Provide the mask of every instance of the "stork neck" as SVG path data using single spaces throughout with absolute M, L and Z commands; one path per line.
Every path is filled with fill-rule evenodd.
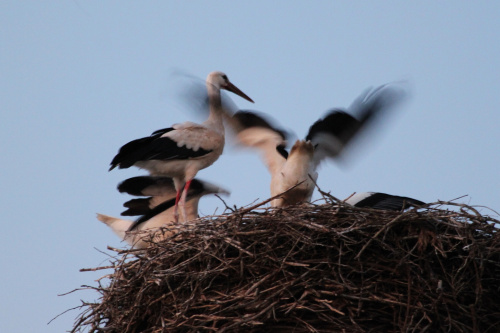
M 222 111 L 222 106 L 220 89 L 209 83 L 207 83 L 207 87 L 209 102 L 209 118 L 205 121 L 205 125 L 206 125 L 216 130 L 223 135 L 224 131 L 222 115 L 223 109 Z

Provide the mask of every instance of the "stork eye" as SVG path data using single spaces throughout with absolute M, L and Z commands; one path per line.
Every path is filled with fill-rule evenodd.
M 228 81 L 227 75 L 222 75 L 222 78 L 226 81 Z

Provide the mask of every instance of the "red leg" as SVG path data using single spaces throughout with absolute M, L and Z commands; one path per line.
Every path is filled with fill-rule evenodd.
M 182 188 L 177 191 L 175 205 L 174 211 L 174 215 L 175 223 L 178 223 L 179 217 L 178 209 L 179 201 L 181 196 L 182 190 Z
M 187 216 L 185 208 L 185 203 L 187 196 L 188 191 L 191 183 L 191 180 L 190 180 L 188 181 L 187 181 L 182 192 L 182 195 L 180 200 L 179 205 L 181 208 L 183 216 L 185 223 L 187 220 Z
M 187 196 L 187 191 L 188 191 L 192 180 L 189 180 L 188 182 L 187 180 L 184 190 Z

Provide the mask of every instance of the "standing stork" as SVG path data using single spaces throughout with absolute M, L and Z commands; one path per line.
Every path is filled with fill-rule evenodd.
M 242 146 L 258 148 L 271 175 L 271 197 L 280 196 L 270 202 L 272 207 L 282 207 L 302 202 L 310 202 L 318 175 L 317 169 L 321 162 L 328 158 L 338 158 L 355 137 L 371 123 L 373 119 L 379 116 L 400 101 L 404 95 L 404 91 L 395 86 L 384 85 L 372 90 L 368 90 L 355 100 L 350 109 L 358 112 L 358 119 L 341 109 L 334 109 L 328 112 L 325 118 L 317 120 L 310 128 L 305 140 L 297 140 L 289 152 L 285 149 L 287 144 L 285 132 L 275 127 L 261 115 L 248 111 L 239 111 L 234 114 L 229 123 L 236 133 L 236 139 Z
M 135 248 L 146 248 L 149 240 L 158 241 L 176 233 L 175 227 L 179 225 L 175 217 L 175 205 L 176 191 L 172 179 L 167 177 L 141 176 L 128 179 L 119 184 L 118 188 L 120 192 L 125 192 L 137 196 L 146 196 L 147 198 L 134 199 L 127 201 L 124 206 L 129 208 L 120 215 L 133 216 L 141 216 L 134 221 L 109 216 L 102 214 L 97 214 L 98 220 L 106 224 L 119 237 Z M 198 205 L 201 197 L 211 194 L 230 194 L 227 190 L 208 182 L 193 178 L 187 196 L 186 207 L 186 221 L 198 218 Z M 167 229 L 161 231 L 162 227 Z
M 230 82 L 226 74 L 216 71 L 209 74 L 206 81 L 209 103 L 209 118 L 201 124 L 190 122 L 176 124 L 171 127 L 155 131 L 151 136 L 134 140 L 121 147 L 118 153 L 111 162 L 110 170 L 116 168 L 126 168 L 134 166 L 148 170 L 153 176 L 164 176 L 173 178 L 176 191 L 175 209 L 174 214 L 177 222 L 178 218 L 178 207 L 180 206 L 186 220 L 186 216 L 184 206 L 191 182 L 199 170 L 203 169 L 213 164 L 222 154 L 225 140 L 222 116 L 221 89 L 228 90 L 253 103 L 252 99 Z

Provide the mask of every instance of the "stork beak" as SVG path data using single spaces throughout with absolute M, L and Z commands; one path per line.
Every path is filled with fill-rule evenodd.
M 234 94 L 238 95 L 243 98 L 253 103 L 255 102 L 249 97 L 233 84 L 231 82 L 227 82 L 227 83 L 223 88 L 234 93 Z

